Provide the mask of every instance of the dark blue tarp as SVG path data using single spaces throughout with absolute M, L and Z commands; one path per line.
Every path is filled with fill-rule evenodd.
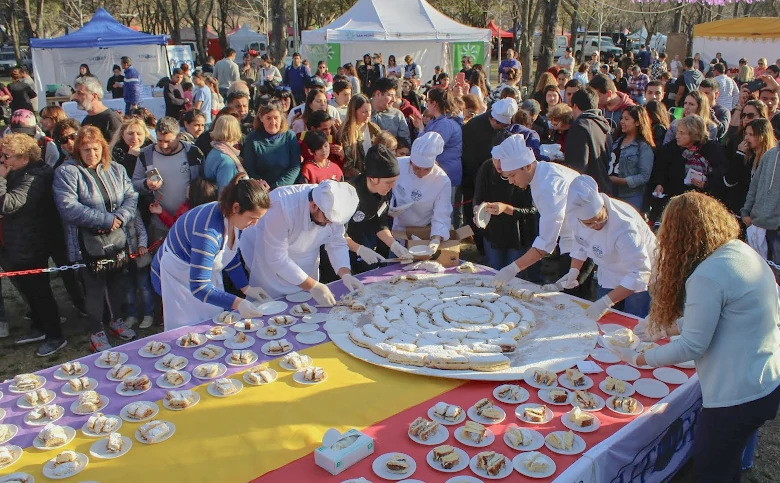
M 131 45 L 166 45 L 168 37 L 164 35 L 154 35 L 138 32 L 122 24 L 116 20 L 101 6 L 95 13 L 92 19 L 80 29 L 70 34 L 50 39 L 30 39 L 31 48 L 74 48 L 109 47 Z

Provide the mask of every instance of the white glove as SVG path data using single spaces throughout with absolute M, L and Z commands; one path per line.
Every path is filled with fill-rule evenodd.
M 335 305 L 336 301 L 335 297 L 329 288 L 325 285 L 319 282 L 317 282 L 309 291 L 315 300 L 318 305 L 327 306 L 329 307 Z
M 240 302 L 238 306 L 238 310 L 242 318 L 247 319 L 263 317 L 263 313 L 253 304 L 248 300 L 245 299 Z
M 637 366 L 637 359 L 640 354 L 633 349 L 629 348 L 625 348 L 608 344 L 610 345 L 609 349 L 615 354 L 623 361 Z
M 570 268 L 566 275 L 565 275 L 555 283 L 559 288 L 560 290 L 576 288 L 579 284 L 576 278 L 580 275 L 580 270 L 576 268 Z
M 441 241 L 441 240 L 438 236 L 432 238 L 429 243 L 428 246 L 432 251 L 434 253 L 437 251 L 440 245 Z
M 611 307 L 615 304 L 607 294 L 591 304 L 586 311 L 586 316 L 592 320 L 597 321 L 606 314 Z
M 494 277 L 492 281 L 492 285 L 497 288 L 500 288 L 511 281 L 520 271 L 519 267 L 513 262 L 501 269 Z
M 394 241 L 390 247 L 390 249 L 398 258 L 407 259 L 411 259 L 414 257 L 410 253 L 407 248 L 401 245 L 398 241 Z
M 668 337 L 665 328 L 658 329 L 654 327 L 651 328 L 648 319 L 642 319 L 633 329 L 634 334 L 643 342 L 656 342 L 661 339 Z
M 360 244 L 356 252 L 359 257 L 366 263 L 370 265 L 373 265 L 385 260 L 385 258 L 373 250 Z
M 244 292 L 244 293 L 248 299 L 256 300 L 261 301 L 270 300 L 271 298 L 263 288 L 259 287 L 255 287 L 249 286 Z
M 346 288 L 351 292 L 356 291 L 362 294 L 364 290 L 364 284 L 357 279 L 357 278 L 350 274 L 346 274 L 341 278 Z

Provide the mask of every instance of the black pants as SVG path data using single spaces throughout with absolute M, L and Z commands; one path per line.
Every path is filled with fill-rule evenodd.
M 85 313 L 85 300 L 83 283 L 80 274 L 80 270 L 67 270 L 59 273 L 62 278 L 63 283 L 73 306 Z M 57 266 L 72 265 L 68 260 L 66 247 L 64 243 L 58 244 L 51 257 L 54 262 Z
M 61 339 L 63 336 L 61 328 L 58 307 L 51 288 L 49 273 L 40 273 L 42 274 L 27 275 L 15 277 L 16 286 L 25 300 L 28 302 L 31 312 L 32 327 L 45 333 L 48 339 Z M 47 267 L 48 257 L 42 257 L 37 260 L 33 260 L 27 263 L 14 264 L 7 269 L 10 271 L 24 270 Z
M 719 408 L 702 408 L 696 423 L 694 439 L 694 467 L 697 480 L 703 483 L 738 483 L 741 478 L 741 459 L 743 450 L 751 435 L 768 420 L 775 418 L 780 404 L 780 386 L 771 393 L 760 399 L 735 406 Z
M 83 275 L 85 290 L 85 308 L 90 320 L 91 332 L 96 333 L 102 331 L 105 309 L 108 309 L 108 320 L 113 321 L 118 317 L 122 309 L 124 298 L 124 285 L 122 277 L 122 271 L 115 271 L 94 275 L 84 268 Z
M 482 230 L 477 227 L 474 221 L 473 208 L 473 200 L 475 192 L 474 182 L 463 178 L 461 186 L 463 199 L 464 203 L 462 207 L 463 218 L 464 224 L 468 223 L 474 233 L 473 237 L 478 251 L 481 255 L 485 254 Z

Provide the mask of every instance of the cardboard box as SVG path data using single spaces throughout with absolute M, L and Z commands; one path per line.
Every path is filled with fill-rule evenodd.
M 473 231 L 470 226 L 466 225 L 456 230 L 450 230 L 450 239 L 441 243 L 439 248 L 440 252 L 439 256 L 433 259 L 445 267 L 451 267 L 459 265 L 460 243 L 463 240 L 474 235 Z M 419 245 L 428 245 L 430 241 L 430 227 L 410 227 L 403 230 L 395 230 L 392 232 L 394 237 L 399 240 L 407 240 L 406 247 L 408 248 Z M 414 237 L 420 238 L 418 240 L 412 238 Z
M 334 428 L 330 428 L 323 437 L 323 445 L 315 450 L 314 455 L 316 464 L 333 475 L 337 475 L 368 456 L 374 453 L 375 445 L 373 439 L 360 431 L 352 429 L 342 434 Z

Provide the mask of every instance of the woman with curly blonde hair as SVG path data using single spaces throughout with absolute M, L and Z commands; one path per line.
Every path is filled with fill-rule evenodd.
M 698 482 L 736 482 L 740 480 L 741 456 L 748 439 L 767 420 L 775 418 L 780 402 L 780 340 L 777 327 L 780 322 L 777 286 L 772 270 L 754 250 L 738 239 L 740 229 L 736 220 L 720 202 L 702 193 L 688 192 L 672 199 L 665 210 L 657 236 L 658 252 L 650 283 L 652 302 L 648 323 L 640 322 L 635 331 L 642 340 L 653 340 L 663 333 L 680 333 L 680 338 L 640 354 L 631 349 L 614 349 L 624 361 L 658 367 L 694 360 L 701 388 L 703 408 L 697 419 L 694 438 L 694 464 Z

